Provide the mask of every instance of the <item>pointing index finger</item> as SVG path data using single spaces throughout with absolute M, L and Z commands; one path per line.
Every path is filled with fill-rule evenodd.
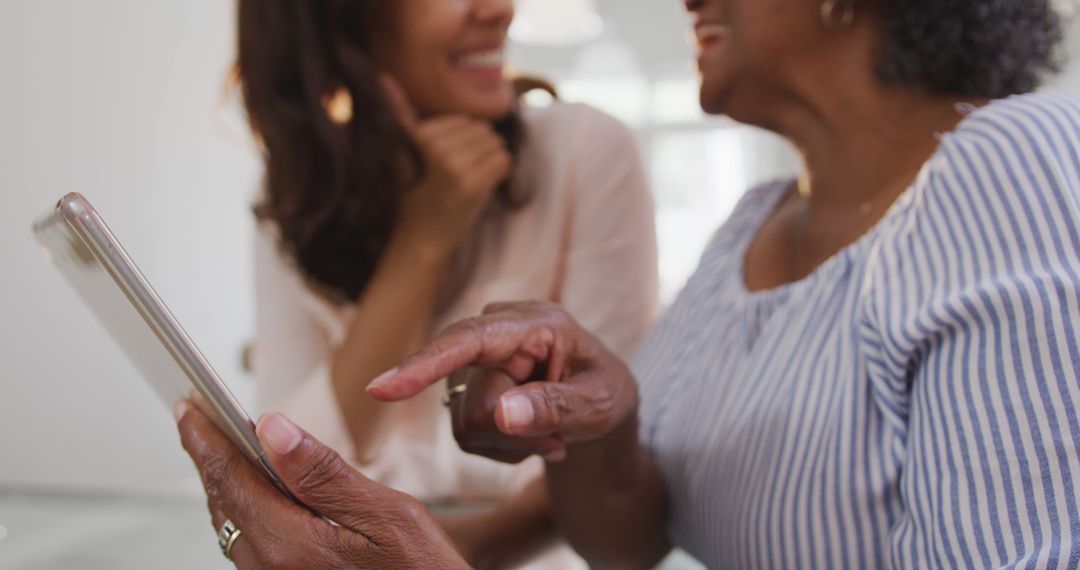
M 507 316 L 493 315 L 466 320 L 452 326 L 417 353 L 407 358 L 399 367 L 385 373 L 371 383 L 367 390 L 374 398 L 384 401 L 399 401 L 412 397 L 458 369 L 473 366 L 501 369 L 518 381 L 524 381 L 539 363 L 546 362 L 556 348 L 556 335 L 546 324 Z M 548 376 L 561 374 L 561 370 L 551 369 Z

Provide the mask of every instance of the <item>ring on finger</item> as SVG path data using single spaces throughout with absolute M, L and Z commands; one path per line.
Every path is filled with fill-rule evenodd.
M 442 399 L 442 404 L 447 407 L 449 407 L 454 398 L 464 393 L 467 389 L 467 383 L 462 383 L 449 388 L 448 390 Z
M 231 560 L 231 551 L 237 539 L 241 536 L 242 532 L 231 520 L 226 520 L 221 526 L 218 532 L 218 542 L 223 554 L 227 559 Z

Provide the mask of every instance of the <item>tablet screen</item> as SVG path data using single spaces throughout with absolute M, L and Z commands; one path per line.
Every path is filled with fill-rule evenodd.
M 81 195 L 71 194 L 62 199 L 53 213 L 34 225 L 35 236 L 45 251 L 121 349 L 169 408 L 178 400 L 197 392 L 196 402 L 254 464 L 260 466 L 269 479 L 288 497 L 293 498 L 266 460 L 250 419 L 176 320 L 93 208 Z
M 60 215 L 52 214 L 34 226 L 34 232 L 38 242 L 104 328 L 169 409 L 174 403 L 191 392 L 192 384 L 164 344 L 88 246 Z

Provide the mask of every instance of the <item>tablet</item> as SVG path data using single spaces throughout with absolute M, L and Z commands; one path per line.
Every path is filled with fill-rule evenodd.
M 294 499 L 268 462 L 255 433 L 252 421 L 194 343 L 185 332 L 87 199 L 75 192 L 62 198 L 52 212 L 33 225 L 35 237 L 53 263 L 64 275 L 84 302 L 169 409 L 180 399 L 198 394 L 198 403 L 247 457 L 287 496 Z

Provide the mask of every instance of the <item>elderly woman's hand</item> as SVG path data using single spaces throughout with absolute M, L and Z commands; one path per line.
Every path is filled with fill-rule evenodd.
M 637 405 L 636 385 L 626 365 L 591 334 L 583 330 L 562 308 L 545 303 L 520 303 L 488 306 L 483 316 L 456 323 L 397 368 L 376 379 L 367 390 L 378 400 L 395 401 L 410 398 L 441 378 L 454 374 L 454 382 L 467 384 L 464 393 L 453 396 L 452 407 L 455 434 L 463 449 L 501 461 L 515 462 L 536 453 L 551 461 L 561 461 L 566 455 L 566 444 L 593 441 L 605 436 L 633 414 Z
M 215 530 L 230 519 L 241 532 L 231 550 L 231 558 L 239 568 L 467 568 L 439 526 L 417 500 L 368 480 L 345 463 L 337 453 L 321 444 L 282 416 L 274 414 L 262 418 L 256 429 L 270 462 L 295 498 L 341 526 L 337 526 L 286 498 L 253 466 L 197 407 L 184 400 L 175 407 L 183 445 L 196 464 L 204 484 Z

